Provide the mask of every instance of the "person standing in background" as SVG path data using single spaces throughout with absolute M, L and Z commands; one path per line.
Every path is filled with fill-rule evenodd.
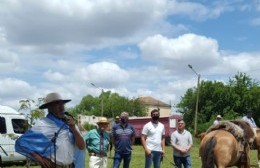
M 119 168 L 122 160 L 123 158 L 123 168 L 129 168 L 130 163 L 131 159 L 132 149 L 132 144 L 134 143 L 135 137 L 135 130 L 132 125 L 128 124 L 128 120 L 129 116 L 127 112 L 122 112 L 120 116 L 120 123 L 118 124 L 113 126 L 112 133 L 112 141 L 115 147 L 115 152 L 114 157 L 113 168 Z
M 165 129 L 164 125 L 160 122 L 159 123 L 160 113 L 158 109 L 155 109 L 151 111 L 151 116 L 152 120 L 146 124 L 144 126 L 142 132 L 141 139 L 142 145 L 145 151 L 145 168 L 151 168 L 153 162 L 153 164 L 154 168 L 160 168 L 161 157 L 163 157 L 165 152 Z
M 181 168 L 183 164 L 184 168 L 191 168 L 191 161 L 190 154 L 190 150 L 193 144 L 192 137 L 191 133 L 187 130 L 185 128 L 185 123 L 183 120 L 179 120 L 177 130 L 175 131 L 171 134 L 171 144 L 173 148 L 173 156 L 176 167 Z
M 213 125 L 218 125 L 222 119 L 221 115 L 217 115 L 217 116 L 214 122 L 213 121 Z
M 98 127 L 97 129 L 90 130 L 84 137 L 84 139 L 86 142 L 87 149 L 90 157 L 89 160 L 89 168 L 107 168 L 107 153 L 110 140 L 110 136 L 108 132 L 106 132 L 106 131 L 108 127 L 109 123 L 106 117 L 101 117 L 97 123 Z
M 120 118 L 121 117 L 117 116 L 116 115 L 115 120 L 113 124 L 113 126 L 120 123 Z
M 253 112 L 252 110 L 248 110 L 247 114 L 246 114 L 242 119 L 248 123 L 252 128 L 257 128 L 256 124 L 252 116 Z

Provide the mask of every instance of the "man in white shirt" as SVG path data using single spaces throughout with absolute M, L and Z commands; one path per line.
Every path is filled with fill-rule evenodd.
M 247 113 L 247 115 L 242 118 L 243 120 L 249 123 L 249 125 L 253 128 L 257 128 L 256 124 L 252 116 L 253 112 L 253 111 L 249 110 Z
M 159 122 L 160 113 L 158 109 L 155 109 L 151 111 L 151 115 L 152 119 L 151 121 L 144 125 L 142 132 L 141 139 L 142 144 L 145 151 L 145 168 L 151 168 L 152 163 L 153 161 L 154 168 L 160 168 L 160 162 L 165 152 L 165 128 L 163 124 Z
M 190 154 L 190 150 L 193 144 L 192 137 L 191 133 L 187 130 L 185 128 L 185 123 L 183 120 L 179 120 L 178 122 L 178 126 L 177 130 L 172 133 L 171 136 L 171 144 L 173 148 L 174 152 L 174 160 L 176 167 L 181 168 L 183 164 L 184 168 L 191 168 L 191 161 Z
M 216 119 L 213 123 L 214 125 L 218 125 L 222 118 L 221 115 L 217 115 Z

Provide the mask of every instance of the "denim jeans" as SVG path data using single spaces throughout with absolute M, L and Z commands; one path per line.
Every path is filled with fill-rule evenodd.
M 151 168 L 152 163 L 153 161 L 154 168 L 160 168 L 160 164 L 162 153 L 163 152 L 155 151 L 151 151 L 151 155 L 147 156 L 146 155 L 145 162 L 145 168 Z
M 123 168 L 129 168 L 131 157 L 131 153 L 127 154 L 121 154 L 117 152 L 115 152 L 113 166 L 113 168 L 119 168 L 120 166 L 120 164 L 123 158 Z
M 182 163 L 184 167 L 185 168 L 191 168 L 191 161 L 190 156 L 182 157 L 180 157 L 174 156 L 174 162 L 177 168 L 182 168 Z

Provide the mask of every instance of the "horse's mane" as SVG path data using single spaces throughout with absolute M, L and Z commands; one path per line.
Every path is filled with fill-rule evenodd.
M 213 125 L 208 129 L 206 133 L 208 133 L 215 130 L 220 130 L 218 129 L 224 130 L 229 132 L 239 141 L 241 141 L 247 143 L 253 143 L 254 137 L 255 136 L 253 131 L 252 129 L 248 123 L 242 120 L 233 120 L 229 121 L 222 121 L 217 125 Z

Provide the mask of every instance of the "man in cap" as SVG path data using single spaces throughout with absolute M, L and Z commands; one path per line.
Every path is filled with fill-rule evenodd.
M 218 125 L 220 122 L 222 118 L 221 115 L 217 115 L 217 116 L 214 122 L 213 121 L 213 125 Z
M 113 126 L 120 123 L 120 118 L 121 117 L 117 116 L 116 115 L 115 120 L 113 124 Z
M 108 127 L 109 123 L 106 117 L 100 117 L 99 122 L 97 122 L 98 127 L 99 128 L 90 130 L 84 137 L 85 142 L 86 140 L 87 149 L 89 153 L 90 158 L 89 159 L 89 168 L 106 168 L 107 166 L 107 154 L 108 148 L 110 141 L 110 136 L 106 131 Z
M 256 124 L 252 116 L 253 112 L 252 110 L 248 110 L 247 114 L 242 118 L 242 119 L 248 123 L 249 123 L 249 125 L 253 128 L 257 128 Z
M 73 162 L 76 148 L 82 151 L 85 149 L 85 144 L 84 140 L 75 124 L 75 119 L 71 116 L 65 116 L 65 109 L 64 104 L 72 100 L 65 100 L 61 98 L 60 94 L 56 93 L 49 93 L 45 99 L 45 103 L 38 108 L 43 109 L 48 109 L 48 115 L 37 122 L 33 127 L 20 137 L 17 140 L 15 146 L 16 152 L 20 153 L 37 161 L 44 168 L 70 168 L 74 167 Z M 77 167 L 84 166 L 84 160 L 76 160 L 82 164 L 77 163 Z M 84 152 L 80 153 L 84 156 Z M 77 156 L 79 158 L 86 158 Z

